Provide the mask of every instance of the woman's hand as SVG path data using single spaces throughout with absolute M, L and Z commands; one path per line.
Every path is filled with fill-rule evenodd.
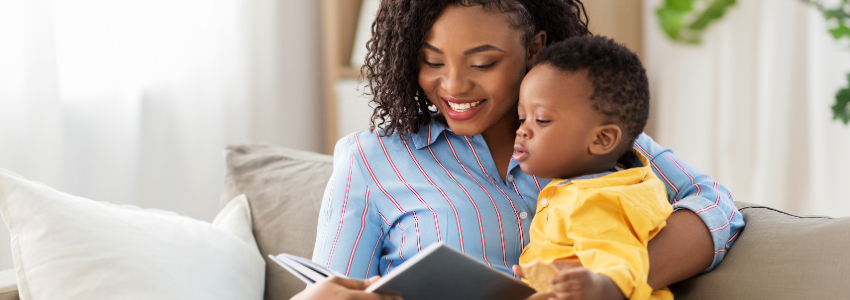
M 376 276 L 363 281 L 349 278 L 331 277 L 323 281 L 318 282 L 308 287 L 303 291 L 295 295 L 291 300 L 319 300 L 330 299 L 353 300 L 402 300 L 401 296 L 363 292 L 366 288 L 381 277 Z

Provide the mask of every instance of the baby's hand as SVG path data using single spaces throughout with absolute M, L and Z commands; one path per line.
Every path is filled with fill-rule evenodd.
M 554 297 L 549 299 L 567 300 L 600 299 L 626 299 L 620 291 L 618 287 L 606 276 L 595 273 L 583 267 L 573 267 L 575 268 L 560 269 L 558 273 L 551 281 L 554 289 Z

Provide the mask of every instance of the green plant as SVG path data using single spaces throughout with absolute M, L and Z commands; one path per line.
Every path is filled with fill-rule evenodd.
M 656 12 L 660 25 L 667 36 L 673 40 L 690 44 L 699 44 L 703 33 L 709 24 L 721 18 L 727 9 L 736 3 L 736 0 L 665 0 L 663 4 L 657 8 Z
M 840 4 L 833 8 L 825 7 L 821 2 L 810 0 L 802 0 L 814 6 L 822 13 L 830 28 L 828 30 L 832 37 L 837 41 L 844 39 L 850 40 L 850 26 L 847 25 L 850 23 L 850 14 L 847 13 L 850 8 L 850 0 L 841 0 Z M 834 120 L 841 120 L 846 126 L 850 121 L 850 107 L 847 106 L 850 104 L 850 84 L 846 87 L 836 92 L 835 97 L 836 101 L 832 108 Z M 850 74 L 846 76 L 849 84 L 850 82 Z
M 837 92 L 835 96 L 836 100 L 835 104 L 831 107 L 833 112 L 833 119 L 840 119 L 846 126 L 850 121 L 850 112 L 848 112 L 848 104 L 850 104 L 850 88 L 846 87 L 841 89 Z M 847 75 L 848 82 L 850 82 L 850 74 Z

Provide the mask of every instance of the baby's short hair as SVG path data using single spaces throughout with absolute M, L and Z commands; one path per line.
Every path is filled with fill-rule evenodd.
M 649 89 L 647 76 L 638 56 L 623 45 L 617 43 L 613 40 L 602 36 L 574 37 L 545 47 L 539 54 L 536 59 L 535 65 L 547 64 L 565 72 L 587 71 L 587 77 L 593 86 L 593 93 L 590 98 L 593 108 L 600 114 L 612 118 L 614 122 L 621 124 L 624 135 L 623 142 L 631 144 L 634 140 L 643 130 L 648 119 L 649 111 Z

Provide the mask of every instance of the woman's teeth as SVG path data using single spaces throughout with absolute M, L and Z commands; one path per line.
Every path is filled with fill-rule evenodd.
M 446 101 L 451 109 L 457 112 L 463 112 L 471 109 L 476 107 L 481 103 L 484 101 L 482 100 L 479 101 L 471 103 L 455 103 L 447 101 Z

